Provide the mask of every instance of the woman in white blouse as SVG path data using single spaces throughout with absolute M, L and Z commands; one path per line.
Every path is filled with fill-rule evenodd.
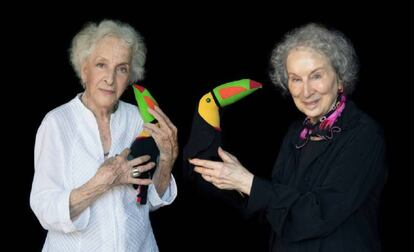
M 141 36 L 129 25 L 118 21 L 104 20 L 98 24 L 90 23 L 74 37 L 70 51 L 72 64 L 85 90 L 70 101 L 49 112 L 43 120 L 36 135 L 35 154 L 35 172 L 30 199 L 31 207 L 42 225 L 49 232 L 42 251 L 158 251 L 149 218 L 149 211 L 171 203 L 177 195 L 176 184 L 171 172 L 178 154 L 177 129 L 158 107 L 150 111 L 159 122 L 159 127 L 144 123 L 135 105 L 118 100 L 130 83 L 143 78 L 146 49 Z M 127 161 L 129 147 L 135 138 L 144 129 L 151 133 L 160 151 L 156 170 L 151 180 L 131 177 L 132 169 L 143 172 L 155 167 L 154 162 L 144 163 L 149 160 L 149 156 L 143 156 Z M 130 184 L 148 185 L 148 204 L 140 205 L 136 203 L 136 192 Z

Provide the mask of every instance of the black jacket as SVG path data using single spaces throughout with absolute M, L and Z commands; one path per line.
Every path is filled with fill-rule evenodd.
M 387 174 L 385 162 L 385 145 L 382 130 L 372 119 L 356 107 L 352 102 L 348 101 L 342 115 L 335 124 L 343 130 L 335 134 L 333 139 L 328 141 L 320 141 L 316 153 L 305 162 L 299 163 L 301 149 L 296 149 L 295 144 L 299 143 L 299 134 L 302 128 L 301 122 L 296 122 L 290 127 L 281 147 L 280 152 L 272 173 L 272 182 L 267 181 L 258 177 L 254 178 L 248 205 L 248 212 L 252 213 L 258 210 L 265 210 L 267 218 L 273 230 L 271 241 L 271 250 L 280 252 L 291 251 L 381 251 L 378 225 L 379 219 L 379 201 Z

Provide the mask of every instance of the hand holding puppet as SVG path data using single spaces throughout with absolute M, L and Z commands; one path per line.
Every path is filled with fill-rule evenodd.
M 159 151 L 154 140 L 149 133 L 144 130 L 136 137 L 130 148 L 131 151 L 128 157 L 129 161 L 130 160 L 143 155 L 150 155 L 151 159 L 147 162 L 152 162 L 156 163 L 157 158 L 159 154 Z M 154 109 L 154 105 L 158 105 L 147 89 L 140 85 L 134 84 L 133 88 L 139 111 L 143 119 L 144 123 L 151 123 L 158 124 L 157 120 L 148 112 L 148 108 Z M 144 185 L 133 185 L 136 190 L 137 188 L 137 202 L 140 204 L 146 204 L 147 200 L 147 194 L 148 186 Z M 151 178 L 154 172 L 154 168 L 150 170 L 136 175 L 139 178 Z
M 204 95 L 200 100 L 197 108 L 194 114 L 190 136 L 188 141 L 183 150 L 184 166 L 184 175 L 195 181 L 198 187 L 202 187 L 203 190 L 211 191 L 215 191 L 215 188 L 209 183 L 204 181 L 199 174 L 196 174 L 193 170 L 194 166 L 188 162 L 188 159 L 197 158 L 212 160 L 216 161 L 220 160 L 217 152 L 221 142 L 220 113 L 222 108 L 234 103 L 256 91 L 257 90 L 262 87 L 262 84 L 250 79 L 243 79 L 241 80 L 235 81 L 223 84 L 216 87 L 211 91 Z

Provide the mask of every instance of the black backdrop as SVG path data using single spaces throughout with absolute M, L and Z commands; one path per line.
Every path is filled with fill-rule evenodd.
M 408 88 L 405 83 L 411 76 L 404 77 L 404 70 L 399 57 L 403 53 L 406 33 L 403 29 L 406 23 L 396 10 L 345 11 L 339 14 L 336 7 L 329 11 L 282 9 L 283 13 L 251 11 L 207 11 L 199 7 L 197 11 L 163 12 L 154 10 L 150 13 L 145 9 L 131 13 L 76 13 L 63 15 L 64 10 L 26 15 L 23 24 L 18 23 L 17 28 L 22 30 L 18 51 L 24 53 L 18 57 L 17 70 L 27 75 L 16 76 L 21 85 L 14 85 L 13 94 L 21 100 L 11 118 L 23 126 L 24 131 L 19 130 L 19 140 L 15 145 L 13 151 L 19 178 L 17 191 L 12 194 L 12 205 L 10 209 L 20 224 L 13 224 L 10 229 L 12 236 L 21 238 L 22 242 L 17 244 L 39 252 L 46 234 L 31 211 L 29 205 L 29 196 L 33 174 L 33 149 L 36 130 L 45 114 L 50 110 L 68 101 L 82 90 L 69 61 L 67 52 L 72 38 L 85 22 L 111 18 L 130 23 L 144 36 L 148 50 L 146 68 L 146 78 L 140 83 L 146 86 L 179 129 L 179 143 L 182 148 L 187 139 L 195 106 L 201 95 L 221 83 L 244 78 L 250 78 L 263 83 L 264 88 L 243 100 L 227 108 L 223 115 L 224 148 L 238 156 L 242 163 L 257 175 L 268 176 L 276 157 L 281 140 L 290 122 L 299 116 L 290 100 L 282 97 L 272 85 L 268 77 L 268 63 L 271 49 L 286 31 L 308 22 L 318 22 L 342 31 L 353 41 L 361 62 L 360 81 L 352 98 L 363 109 L 383 125 L 387 138 L 390 175 L 384 194 L 381 232 L 385 251 L 398 251 L 405 234 L 396 231 L 406 220 L 402 192 L 406 191 L 403 173 L 407 167 L 402 161 L 403 153 L 397 142 L 403 139 L 404 111 L 409 102 L 401 96 Z M 178 197 L 174 203 L 151 214 L 154 231 L 161 251 L 200 251 L 204 248 L 216 248 L 212 251 L 262 251 L 266 248 L 268 227 L 260 217 L 246 221 L 224 205 L 216 204 L 212 212 L 200 211 L 200 199 L 195 199 L 191 189 L 181 179 L 181 155 L 173 171 L 178 183 Z M 131 89 L 122 97 L 125 101 L 134 103 Z M 399 18 L 390 19 L 390 14 Z

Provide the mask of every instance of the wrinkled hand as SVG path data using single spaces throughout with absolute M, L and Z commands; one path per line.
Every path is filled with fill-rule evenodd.
M 220 189 L 235 190 L 242 192 L 249 195 L 251 188 L 254 175 L 251 173 L 244 167 L 242 165 L 235 156 L 225 151 L 219 146 L 218 152 L 219 156 L 224 162 L 217 161 L 213 161 L 195 158 L 190 160 L 191 164 L 196 165 L 194 170 L 202 175 L 203 179 L 211 183 L 215 186 Z
M 127 157 L 130 152 L 130 149 L 126 148 L 118 155 L 114 157 L 108 158 L 101 166 L 96 173 L 95 178 L 103 184 L 105 184 L 110 187 L 113 187 L 118 185 L 127 184 L 148 185 L 152 183 L 151 179 L 145 179 L 133 178 L 131 174 L 133 170 L 137 171 L 141 173 L 147 171 L 151 169 L 155 166 L 155 162 L 150 162 L 146 164 L 143 163 L 147 162 L 151 157 L 148 155 L 141 156 L 131 160 L 127 160 Z
M 155 109 L 148 108 L 148 111 L 158 120 L 158 124 L 145 123 L 144 130 L 149 132 L 154 139 L 158 148 L 160 152 L 160 159 L 159 161 L 164 163 L 171 169 L 178 155 L 177 129 L 175 126 L 159 107 L 155 105 Z

